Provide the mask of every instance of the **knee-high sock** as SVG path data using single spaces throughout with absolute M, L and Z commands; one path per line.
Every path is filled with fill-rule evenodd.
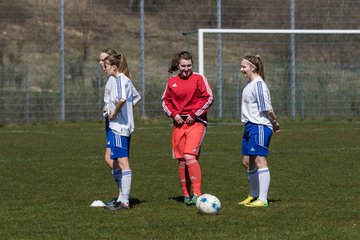
M 114 181 L 116 185 L 120 192 L 121 190 L 121 176 L 122 178 L 121 170 L 119 169 L 113 169 L 112 171 L 112 175 L 114 179 Z
M 263 201 L 263 202 L 267 202 L 268 190 L 269 190 L 270 182 L 270 173 L 268 168 L 260 168 L 262 169 L 258 169 L 259 179 L 259 199 Z
M 250 190 L 250 196 L 257 197 L 259 196 L 259 181 L 258 170 L 255 166 L 255 168 L 249 171 L 247 171 L 247 179 L 249 184 Z
M 189 197 L 191 189 L 191 183 L 188 172 L 186 168 L 186 164 L 184 160 L 179 160 L 179 179 L 182 190 L 184 197 Z
M 198 162 L 195 158 L 191 159 L 187 159 L 186 162 L 186 166 L 189 174 L 193 189 L 193 193 L 198 196 L 202 195 L 201 194 L 201 171 L 200 166 Z
M 132 172 L 131 169 L 127 169 L 122 171 L 121 186 L 121 190 L 123 191 L 119 193 L 119 197 L 117 201 L 120 201 L 125 204 L 129 204 L 129 198 L 131 187 L 132 176 Z

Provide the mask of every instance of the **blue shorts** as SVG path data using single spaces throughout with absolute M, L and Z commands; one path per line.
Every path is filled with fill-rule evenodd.
M 110 134 L 111 130 L 107 131 L 106 132 L 106 148 L 111 148 L 111 141 L 109 137 L 109 132 Z
M 270 140 L 272 135 L 272 129 L 267 126 L 259 124 L 255 124 L 248 122 L 245 126 L 245 128 L 242 143 L 242 155 L 251 156 L 267 156 L 268 154 L 268 149 L 270 144 Z
M 108 140 L 110 143 L 110 150 L 111 148 L 110 154 L 110 158 L 114 160 L 120 158 L 125 157 L 129 157 L 130 147 L 130 142 L 131 136 L 127 137 L 128 136 L 122 136 L 118 134 L 111 130 L 107 132 Z

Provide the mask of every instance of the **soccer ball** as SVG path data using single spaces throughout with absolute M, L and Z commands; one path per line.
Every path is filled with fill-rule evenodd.
M 199 211 L 199 212 L 207 214 L 219 214 L 221 209 L 221 205 L 220 201 L 216 196 L 209 194 L 204 194 L 199 197 L 198 198 L 196 202 L 196 206 Z

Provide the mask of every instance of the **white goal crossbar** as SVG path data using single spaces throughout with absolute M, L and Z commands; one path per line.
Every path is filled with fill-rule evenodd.
M 351 30 L 353 29 L 345 30 L 332 30 L 310 29 L 198 29 L 198 59 L 199 73 L 204 75 L 204 33 L 208 33 L 241 34 L 360 34 L 360 30 Z
M 295 34 L 317 34 L 315 35 L 323 34 L 341 34 L 345 35 L 350 34 L 360 34 L 360 30 L 351 29 L 347 30 L 337 30 L 309 29 L 223 29 L 217 28 L 219 29 L 198 29 L 198 71 L 200 74 L 204 74 L 204 33 L 215 34 L 219 34 L 218 42 L 221 38 L 221 34 L 289 34 L 291 37 L 290 41 L 291 47 L 291 115 L 294 120 L 295 118 L 296 111 L 295 98 L 295 41 Z M 220 91 L 219 98 L 219 106 L 220 112 L 222 111 L 221 107 L 222 103 L 221 96 L 221 84 L 219 84 L 220 88 L 218 91 Z M 222 112 L 218 115 L 222 116 Z M 222 51 L 218 49 L 218 51 Z

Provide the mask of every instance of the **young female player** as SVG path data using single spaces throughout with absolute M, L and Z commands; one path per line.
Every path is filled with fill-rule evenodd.
M 114 211 L 119 210 L 126 210 L 130 208 L 129 200 L 129 196 L 131 188 L 132 172 L 129 163 L 129 155 L 131 134 L 134 130 L 133 104 L 133 88 L 130 78 L 130 74 L 125 57 L 121 54 L 116 54 L 112 55 L 108 55 L 104 60 L 104 68 L 107 75 L 115 78 L 114 84 L 110 89 L 107 108 L 106 110 L 108 115 L 109 125 L 108 137 L 110 149 L 110 158 L 116 162 L 121 172 L 121 179 L 119 182 L 120 186 L 118 199 L 114 205 L 111 205 L 107 208 Z
M 266 158 L 268 154 L 268 150 L 272 133 L 280 130 L 271 102 L 270 93 L 265 83 L 264 66 L 260 56 L 245 56 L 242 60 L 240 70 L 247 80 L 246 85 L 242 93 L 242 111 L 241 120 L 245 127 L 242 143 L 243 164 L 247 172 L 247 179 L 250 186 L 250 195 L 238 204 L 250 207 L 264 207 L 268 206 L 268 202 L 267 198 L 270 182 L 270 174 Z
M 184 203 L 187 205 L 192 205 L 196 203 L 197 197 L 201 195 L 201 170 L 198 162 L 202 140 L 203 140 L 206 131 L 207 119 L 207 112 L 213 101 L 213 94 L 210 85 L 205 76 L 196 73 L 192 71 L 193 63 L 193 59 L 191 53 L 184 51 L 177 54 L 174 58 L 168 71 L 170 74 L 179 70 L 178 74 L 169 78 L 164 92 L 162 98 L 162 105 L 167 116 L 172 118 L 174 123 L 172 135 L 172 143 L 173 157 L 177 159 L 179 164 L 179 178 L 184 197 Z M 191 185 L 193 190 L 193 195 L 191 198 Z
M 121 191 L 121 171 L 117 161 L 113 161 L 110 157 L 110 141 L 108 138 L 108 132 L 110 131 L 109 124 L 108 112 L 110 97 L 111 89 L 116 86 L 116 78 L 112 76 L 108 76 L 108 79 L 105 87 L 104 96 L 104 100 L 103 115 L 105 119 L 106 139 L 106 143 L 104 159 L 106 164 L 109 166 L 112 172 L 112 175 L 116 184 L 117 188 Z M 106 48 L 101 51 L 99 58 L 99 64 L 105 72 L 105 59 L 110 55 L 117 55 L 117 53 L 114 49 Z M 136 104 L 141 98 L 135 87 L 131 84 L 133 95 L 133 105 L 135 106 Z M 111 205 L 116 202 L 117 198 L 115 198 L 106 204 Z M 130 79 L 130 72 L 126 72 L 126 76 Z

